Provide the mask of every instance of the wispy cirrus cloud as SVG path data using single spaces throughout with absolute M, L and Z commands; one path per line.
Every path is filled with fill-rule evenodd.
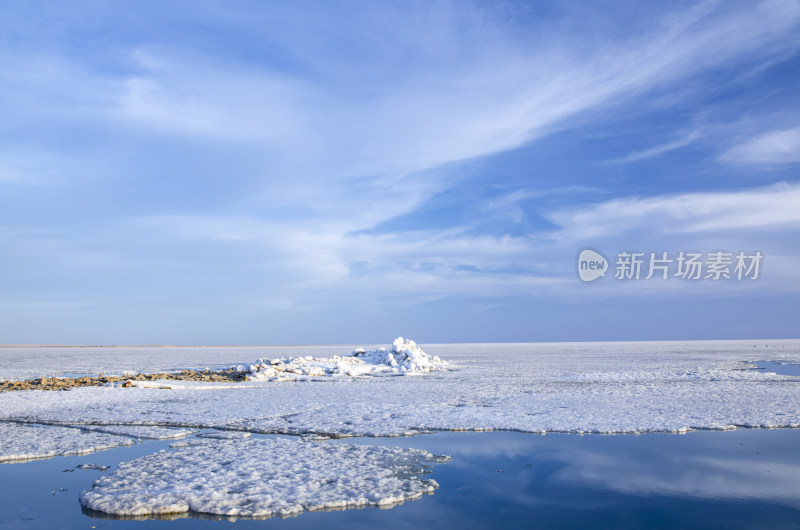
M 741 182 L 705 182 L 707 166 L 721 167 L 691 149 L 692 166 L 679 178 L 636 174 L 635 162 L 660 157 L 668 165 L 672 151 L 703 142 L 731 145 L 733 132 L 695 126 L 694 115 L 725 101 L 716 91 L 747 92 L 742 80 L 755 84 L 800 47 L 800 3 L 794 0 L 767 0 L 755 3 L 699 2 L 688 5 L 637 5 L 633 14 L 613 3 L 565 8 L 556 3 L 542 10 L 481 3 L 339 4 L 320 3 L 311 9 L 241 0 L 224 4 L 174 3 L 162 10 L 130 5 L 29 8 L 8 19 L 9 38 L 1 44 L 0 131 L 0 221 L 13 227 L 38 226 L 47 235 L 7 236 L 5 267 L 52 279 L 89 270 L 94 256 L 104 256 L 80 284 L 98 296 L 168 292 L 190 305 L 201 296 L 185 285 L 218 290 L 204 302 L 212 305 L 230 291 L 270 298 L 262 307 L 313 307 L 320 299 L 367 304 L 409 292 L 408 301 L 448 297 L 510 297 L 546 292 L 555 297 L 569 289 L 575 246 L 596 237 L 607 243 L 622 235 L 635 242 L 676 233 L 687 239 L 729 235 L 733 226 L 752 239 L 754 231 L 769 230 L 785 249 L 797 221 L 792 205 L 798 194 L 789 174 L 773 176 L 788 183 L 744 190 Z M 737 138 L 751 138 L 723 155 L 722 162 L 793 161 L 792 132 L 765 118 L 755 133 L 749 123 L 735 131 Z M 611 150 L 582 139 L 587 124 L 613 138 L 621 122 L 633 132 Z M 659 129 L 685 133 L 643 149 L 640 138 L 653 138 L 650 119 L 670 121 Z M 63 267 L 47 267 L 25 252 L 38 238 Z M 656 98 L 679 110 L 649 117 Z M 739 119 L 744 111 L 724 109 L 722 121 Z M 18 182 L 38 183 L 40 194 L 24 192 Z M 685 193 L 690 180 L 696 188 L 717 192 Z M 417 221 L 404 226 L 389 223 L 403 217 Z M 535 155 L 514 160 L 515 151 Z
M 621 164 L 639 161 L 655 157 L 668 152 L 688 146 L 700 137 L 700 132 L 695 130 L 681 136 L 674 140 L 646 149 L 633 152 L 624 157 L 607 161 L 606 164 Z
M 543 50 L 497 28 L 492 17 L 480 9 L 464 8 L 455 13 L 457 24 L 467 31 L 452 31 L 453 20 L 442 15 L 421 19 L 414 12 L 393 14 L 401 18 L 390 25 L 414 22 L 415 32 L 384 41 L 372 53 L 376 62 L 403 57 L 392 69 L 315 49 L 327 44 L 318 38 L 302 46 L 289 33 L 278 36 L 280 46 L 299 51 L 308 61 L 304 72 L 257 71 L 195 57 L 186 62 L 166 48 L 153 52 L 135 51 L 141 70 L 135 77 L 119 79 L 118 104 L 105 107 L 105 113 L 161 133 L 203 135 L 258 145 L 266 155 L 261 161 L 262 197 L 267 207 L 294 205 L 346 231 L 363 230 L 394 217 L 412 212 L 427 200 L 457 183 L 457 163 L 511 150 L 566 124 L 575 116 L 609 109 L 623 100 L 668 87 L 708 68 L 724 68 L 728 63 L 767 57 L 799 45 L 800 8 L 796 2 L 774 1 L 747 10 L 723 9 L 705 3 L 687 11 L 668 12 L 652 23 L 643 23 L 621 40 L 600 45 L 589 38 L 582 43 L 556 36 Z M 677 140 L 629 155 L 618 162 L 642 160 L 691 144 L 700 134 L 693 130 Z M 373 27 L 387 27 L 386 13 L 369 10 L 350 23 Z M 376 35 L 356 33 L 349 45 L 368 46 Z M 338 204 L 358 204 L 348 221 L 342 222 Z M 477 48 L 464 35 L 482 36 L 486 45 Z M 360 83 L 368 78 L 370 90 L 366 95 Z M 512 208 L 518 221 L 523 212 Z
M 760 134 L 733 146 L 720 156 L 720 160 L 727 163 L 761 164 L 774 165 L 800 162 L 800 127 L 776 130 Z
M 793 226 L 800 224 L 800 184 L 779 183 L 775 185 L 730 192 L 700 192 L 648 197 L 627 197 L 547 214 L 549 220 L 562 228 L 554 235 L 572 240 L 585 240 L 594 237 L 623 234 L 630 231 L 646 229 L 660 233 L 698 233 L 710 231 L 732 231 L 744 229 L 773 228 L 786 225 Z
M 800 198 L 800 184 L 782 184 L 733 192 L 684 193 L 643 198 L 628 197 L 543 213 L 557 228 L 537 231 L 518 237 L 471 234 L 466 226 L 443 230 L 419 230 L 380 234 L 344 233 L 336 229 L 322 230 L 239 217 L 156 216 L 132 220 L 137 229 L 180 240 L 213 241 L 221 251 L 237 253 L 237 246 L 259 252 L 254 269 L 284 278 L 279 292 L 286 297 L 325 289 L 335 299 L 344 290 L 361 296 L 369 292 L 405 293 L 409 301 L 445 296 L 507 296 L 523 294 L 574 294 L 578 288 L 572 270 L 575 253 L 588 244 L 614 251 L 627 247 L 652 252 L 678 246 L 685 250 L 715 251 L 719 242 L 741 246 L 731 250 L 769 249 L 773 281 L 768 289 L 788 289 L 787 283 L 799 279 L 795 268 L 779 265 L 799 262 L 796 250 L 784 240 L 800 231 L 800 215 L 796 207 Z M 606 291 L 627 296 L 650 295 L 659 288 L 616 290 L 610 287 Z M 777 241 L 764 242 L 764 232 L 779 236 Z
M 161 134 L 201 135 L 240 142 L 258 142 L 269 156 L 262 171 L 290 175 L 293 182 L 330 182 L 337 178 L 392 179 L 445 164 L 493 154 L 517 147 L 583 113 L 597 110 L 656 88 L 664 88 L 705 69 L 724 67 L 728 62 L 766 58 L 797 46 L 800 10 L 794 1 L 766 1 L 751 9 L 728 9 L 706 2 L 688 10 L 666 11 L 651 21 L 637 24 L 622 38 L 612 41 L 590 33 L 581 42 L 549 31 L 547 42 L 527 42 L 513 32 L 501 30 L 495 14 L 476 6 L 434 7 L 425 17 L 413 10 L 392 12 L 370 9 L 341 16 L 354 31 L 344 42 L 326 40 L 325 32 L 304 42 L 289 30 L 300 22 L 289 16 L 286 28 L 276 28 L 273 45 L 306 61 L 301 70 L 259 69 L 241 61 L 230 63 L 168 44 L 149 46 L 136 43 L 129 54 L 128 75 L 94 72 L 78 58 L 38 61 L 40 79 L 49 78 L 55 65 L 61 72 L 63 91 L 46 95 L 53 106 L 78 102 L 83 113 L 94 111 Z M 682 139 L 629 156 L 631 161 L 676 148 L 694 139 L 691 133 Z M 45 95 L 45 86 L 36 80 L 37 69 L 28 66 L 29 82 L 22 88 L 29 98 L 31 89 Z M 370 62 L 341 52 L 340 46 L 369 48 Z M 233 19 L 251 32 L 256 21 L 237 18 L 234 12 L 222 10 L 221 19 Z M 393 38 L 382 38 L 367 28 L 385 28 Z M 286 14 L 280 7 L 272 8 L 277 19 Z

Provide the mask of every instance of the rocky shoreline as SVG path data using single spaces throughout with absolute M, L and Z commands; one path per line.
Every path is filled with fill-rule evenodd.
M 242 382 L 246 380 L 248 373 L 231 369 L 217 371 L 207 370 L 186 370 L 176 373 L 158 373 L 148 374 L 140 373 L 133 376 L 105 376 L 101 373 L 97 376 L 85 376 L 74 378 L 43 377 L 35 379 L 14 381 L 8 380 L 0 382 L 0 392 L 22 390 L 68 390 L 72 388 L 95 386 L 104 386 L 110 383 L 119 383 L 124 387 L 133 386 L 132 381 L 176 380 L 208 382 Z

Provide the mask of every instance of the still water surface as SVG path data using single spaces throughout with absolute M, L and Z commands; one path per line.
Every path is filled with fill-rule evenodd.
M 532 528 L 626 527 L 635 528 L 725 527 L 730 528 L 800 528 L 800 429 L 742 429 L 734 431 L 698 431 L 683 435 L 659 434 L 605 436 L 599 435 L 549 434 L 544 436 L 509 432 L 443 432 L 409 438 L 359 438 L 318 443 L 364 443 L 418 448 L 452 456 L 452 462 L 434 466 L 431 475 L 441 485 L 435 494 L 387 510 L 371 509 L 308 513 L 290 519 L 246 520 L 211 519 L 201 515 L 173 520 L 120 520 L 83 512 L 77 498 L 103 472 L 77 469 L 78 464 L 112 465 L 138 457 L 169 447 L 169 442 L 150 442 L 88 455 L 0 465 L 0 528 L 164 528 L 264 528 L 489 528 L 493 527 Z

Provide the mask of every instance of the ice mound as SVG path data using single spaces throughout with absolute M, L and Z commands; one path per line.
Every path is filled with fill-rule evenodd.
M 315 357 L 311 356 L 270 359 L 263 358 L 246 369 L 249 373 L 248 378 L 254 380 L 281 381 L 304 379 L 311 377 L 334 376 L 397 375 L 405 375 L 446 369 L 447 363 L 435 355 L 431 356 L 426 353 L 412 341 L 397 337 L 389 348 L 379 348 L 372 350 L 358 348 L 345 355 L 335 355 L 331 357 Z
M 119 516 L 134 516 L 194 512 L 226 516 L 266 518 L 276 516 L 293 516 L 305 511 L 354 508 L 369 506 L 387 507 L 431 493 L 439 486 L 435 481 L 418 476 L 426 471 L 427 464 L 448 461 L 449 457 L 437 457 L 425 451 L 418 450 L 321 442 L 313 443 L 282 439 L 239 439 L 235 440 L 204 440 L 201 444 L 146 456 L 120 465 L 116 471 L 95 481 L 94 488 L 81 494 L 80 503 L 87 508 Z

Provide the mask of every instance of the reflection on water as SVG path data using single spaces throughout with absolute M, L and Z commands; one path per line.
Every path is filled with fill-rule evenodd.
M 469 433 L 439 433 L 408 438 L 350 438 L 343 442 L 412 447 L 452 456 L 451 463 L 434 467 L 433 477 L 441 485 L 435 494 L 388 510 L 370 509 L 307 513 L 291 519 L 239 520 L 190 514 L 196 518 L 171 520 L 167 517 L 145 521 L 110 519 L 95 512 L 82 512 L 77 497 L 101 472 L 93 469 L 61 473 L 80 464 L 111 465 L 168 447 L 168 442 L 152 442 L 80 457 L 64 457 L 12 466 L 0 466 L 0 526 L 11 528 L 73 527 L 140 528 L 227 528 L 234 520 L 237 527 L 326 528 L 406 528 L 573 527 L 653 527 L 800 528 L 800 429 L 757 430 L 742 429 L 734 431 L 702 431 L 679 435 L 670 434 L 622 435 L 617 436 L 549 434 L 544 436 L 509 432 Z M 334 440 L 308 443 L 341 443 Z
M 81 507 L 81 513 L 89 518 L 122 521 L 147 521 L 151 520 L 166 521 L 174 521 L 182 519 L 235 522 L 240 521 L 265 521 L 271 519 L 293 519 L 310 513 L 327 512 L 339 512 L 370 509 L 385 510 L 390 510 L 413 500 L 409 500 L 375 506 L 333 507 L 308 509 L 302 513 L 278 514 L 273 516 L 253 517 L 230 516 L 192 511 L 187 512 L 144 515 L 114 515 Z

